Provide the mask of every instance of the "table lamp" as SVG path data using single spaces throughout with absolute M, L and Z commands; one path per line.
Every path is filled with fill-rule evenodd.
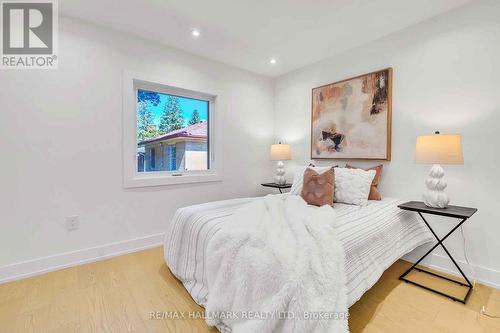
M 286 183 L 284 165 L 283 160 L 291 160 L 291 152 L 290 145 L 286 144 L 282 144 L 279 141 L 279 144 L 275 144 L 271 145 L 271 151 L 270 149 L 271 156 L 271 160 L 278 161 L 277 164 L 276 174 L 274 178 L 274 183 L 281 185 Z
M 463 164 L 463 156 L 461 140 L 461 136 L 457 134 L 440 134 L 438 130 L 432 135 L 417 136 L 416 144 L 416 163 L 433 164 L 430 170 L 429 177 L 426 181 L 427 190 L 423 194 L 423 199 L 425 204 L 430 207 L 439 208 L 445 208 L 448 204 L 450 200 L 444 190 L 447 186 L 447 182 L 443 179 L 444 175 L 444 170 L 440 164 Z

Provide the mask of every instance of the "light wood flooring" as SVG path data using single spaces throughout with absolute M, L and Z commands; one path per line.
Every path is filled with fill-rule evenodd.
M 203 309 L 194 302 L 178 280 L 170 273 L 163 260 L 162 247 L 62 270 L 31 278 L 0 285 L 0 333 L 31 332 L 56 333 L 89 332 L 217 332 L 200 319 L 177 320 L 173 319 L 149 319 L 153 311 L 181 311 L 202 314 Z M 460 333 L 491 332 L 500 332 L 500 319 L 493 319 L 478 314 L 483 301 L 490 313 L 500 315 L 500 291 L 478 284 L 466 306 L 396 279 L 410 264 L 404 261 L 398 261 L 386 271 L 378 283 L 363 296 L 361 300 L 351 307 L 349 325 L 352 333 L 365 332 L 373 333 L 438 332 Z M 430 276 L 417 272 L 415 278 L 437 286 L 440 282 L 432 281 Z M 441 284 L 443 289 L 458 293 L 462 290 L 453 289 Z

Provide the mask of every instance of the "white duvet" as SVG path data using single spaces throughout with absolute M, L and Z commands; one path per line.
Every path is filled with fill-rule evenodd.
M 380 201 L 369 201 L 367 205 L 362 207 L 337 203 L 332 208 L 326 207 L 336 215 L 335 238 L 340 241 L 345 252 L 345 274 L 348 307 L 352 305 L 370 288 L 375 284 L 385 270 L 405 254 L 419 246 L 434 239 L 428 229 L 415 213 L 397 208 L 403 201 L 391 198 L 385 198 Z M 231 218 L 244 206 L 254 202 L 264 200 L 263 196 L 254 198 L 241 198 L 205 203 L 184 207 L 177 210 L 173 218 L 168 220 L 165 227 L 164 250 L 165 260 L 170 270 L 183 284 L 196 303 L 206 308 L 212 297 L 216 297 L 216 293 L 209 288 L 207 278 L 207 263 L 213 256 L 213 248 L 208 246 L 228 222 L 234 223 L 238 219 Z M 245 218 L 243 222 L 249 227 L 256 221 Z M 290 196 L 283 193 L 283 197 Z
M 242 206 L 233 214 L 229 216 L 219 231 L 212 237 L 207 245 L 207 251 L 210 255 L 206 260 L 207 285 L 210 291 L 206 308 L 209 324 L 217 326 L 221 331 L 244 332 L 332 332 L 341 333 L 348 332 L 347 314 L 348 310 L 345 274 L 345 256 L 342 244 L 337 237 L 335 211 L 328 206 L 320 207 L 309 206 L 298 196 L 268 196 L 261 200 L 256 200 Z M 222 313 L 230 313 L 233 315 L 219 315 Z

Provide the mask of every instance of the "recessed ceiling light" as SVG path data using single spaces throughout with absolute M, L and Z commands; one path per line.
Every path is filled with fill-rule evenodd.
M 276 65 L 277 61 L 275 58 L 271 58 L 270 60 L 270 64 L 274 65 L 275 63 Z
M 193 29 L 191 32 L 191 34 L 192 36 L 197 38 L 198 37 L 200 36 L 200 31 L 196 29 Z

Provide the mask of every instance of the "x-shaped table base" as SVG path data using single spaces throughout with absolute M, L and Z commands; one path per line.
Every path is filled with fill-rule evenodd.
M 467 277 L 451 255 L 443 243 L 446 239 L 462 225 L 468 218 L 463 218 L 458 225 L 457 225 L 447 234 L 441 239 L 440 239 L 431 227 L 430 225 L 421 213 L 417 212 L 434 236 L 438 242 L 422 257 L 413 265 L 399 277 L 399 279 L 411 284 L 416 285 L 425 289 L 436 293 L 462 303 L 465 304 L 472 291 L 473 286 Z M 465 279 L 466 283 L 461 282 L 417 267 L 416 266 L 434 250 L 439 246 L 441 246 L 458 270 L 464 279 Z M 414 282 L 405 278 L 413 269 L 417 270 L 417 271 L 426 273 L 434 276 L 457 284 L 468 288 L 467 293 L 463 299 L 458 298 L 444 293 L 416 282 Z

